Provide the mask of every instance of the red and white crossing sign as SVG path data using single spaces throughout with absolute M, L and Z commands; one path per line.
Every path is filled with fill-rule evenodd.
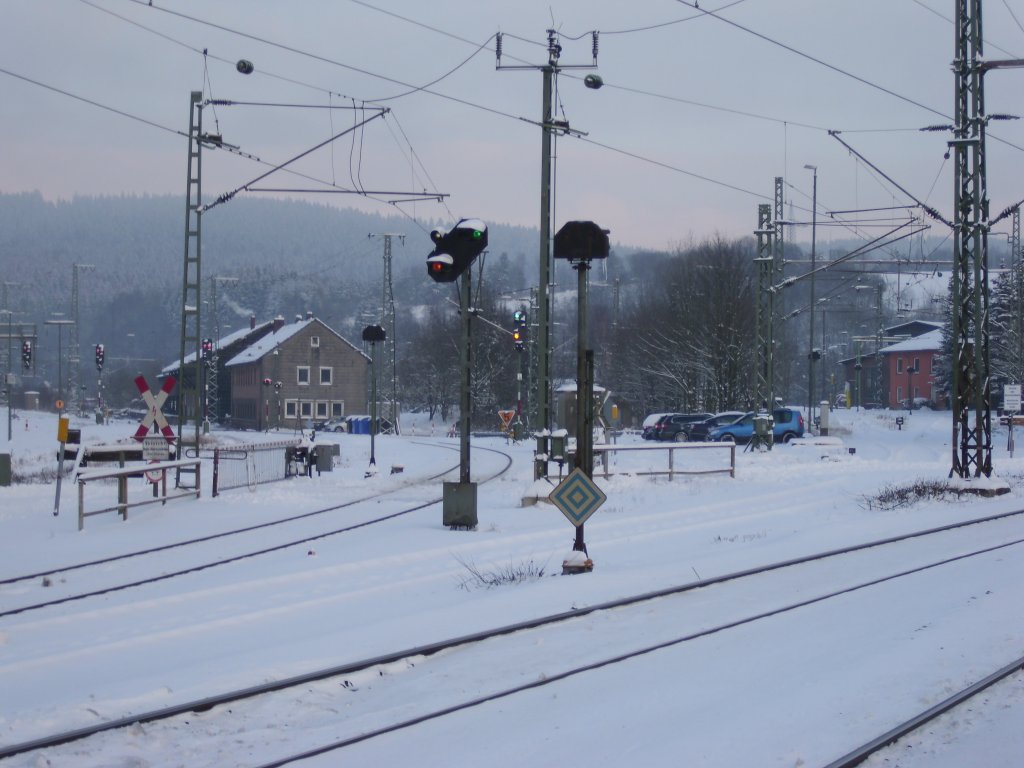
M 133 438 L 142 442 L 155 422 L 168 443 L 173 443 L 175 439 L 175 434 L 162 412 L 162 407 L 177 380 L 171 376 L 166 378 L 160 390 L 154 397 L 144 376 L 140 375 L 135 379 L 135 383 L 148 410 L 146 415 L 142 420 Z

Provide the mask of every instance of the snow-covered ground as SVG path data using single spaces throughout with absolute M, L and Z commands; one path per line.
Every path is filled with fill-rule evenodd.
M 585 525 L 593 573 L 561 577 L 561 561 L 572 546 L 573 527 L 550 504 L 520 505 L 532 491 L 532 444 L 508 445 L 501 438 L 474 438 L 473 445 L 512 454 L 513 470 L 479 487 L 478 530 L 448 531 L 438 503 L 392 520 L 124 591 L 0 617 L 0 747 L 51 733 L 497 626 L 834 548 L 1020 508 L 1024 460 L 1007 456 L 1005 431 L 995 430 L 994 473 L 1012 489 L 1009 495 L 926 501 L 887 511 L 871 501 L 883 488 L 948 478 L 951 452 L 950 413 L 839 412 L 833 415 L 833 436 L 756 454 L 737 449 L 737 474 L 664 478 L 623 473 L 668 466 L 661 452 L 620 453 L 613 478 L 597 479 L 609 500 Z M 1024 544 L 930 569 L 648 653 L 369 740 L 303 765 L 379 765 L 820 766 L 1024 653 Z M 4 761 L 15 766 L 250 766 L 487 694 L 795 603 L 964 552 L 1024 538 L 1024 520 L 1013 519 L 746 581 L 723 584 L 477 646 L 251 703 L 240 722 L 222 723 L 216 710 L 164 725 L 140 726 Z M 0 613 L 339 529 L 440 495 L 440 479 L 421 487 L 410 484 L 457 464 L 457 441 L 410 415 L 403 435 L 376 438 L 377 475 L 365 477 L 371 445 L 366 435 L 321 435 L 341 445 L 333 472 L 131 510 L 127 522 L 113 513 L 89 518 L 78 532 L 76 484 L 65 481 L 56 518 L 53 480 L 0 489 L 0 580 L 292 516 L 392 489 L 392 496 L 240 535 L 94 568 L 0 586 Z M 1017 766 L 1024 758 L 1024 685 L 1019 676 L 867 763 L 879 766 Z M 32 412 L 15 421 L 13 440 L 0 442 L 21 474 L 54 468 L 56 418 Z M 87 441 L 108 442 L 132 434 L 135 424 L 96 425 L 80 422 Z M 505 568 L 537 576 L 488 589 L 472 582 L 470 570 L 491 574 Z M 473 479 L 487 478 L 505 466 L 500 454 L 473 450 Z M 679 452 L 676 469 L 722 463 L 722 455 Z M 114 504 L 115 486 L 93 483 L 85 492 L 89 505 Z M 222 442 L 253 440 L 254 433 L 214 433 Z M 620 445 L 648 445 L 635 436 L 623 436 Z M 132 497 L 148 493 L 136 479 Z

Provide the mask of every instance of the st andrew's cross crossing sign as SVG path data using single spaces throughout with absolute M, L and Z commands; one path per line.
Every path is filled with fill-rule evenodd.
M 140 375 L 135 379 L 135 383 L 147 408 L 147 413 L 143 418 L 134 436 L 137 441 L 143 442 L 151 427 L 155 422 L 168 443 L 174 443 L 175 435 L 161 409 L 176 381 L 174 377 L 168 376 L 165 380 L 159 392 L 154 397 L 144 377 Z
M 581 469 L 577 467 L 550 493 L 549 500 L 577 527 L 581 526 L 608 498 L 586 473 Z

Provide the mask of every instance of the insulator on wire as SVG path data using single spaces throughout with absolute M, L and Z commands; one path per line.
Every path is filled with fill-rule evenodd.
M 598 38 L 599 34 L 596 30 L 592 32 L 592 53 L 593 59 L 596 63 L 598 56 Z
M 502 52 L 502 45 L 503 35 L 499 31 L 496 35 L 496 41 L 495 46 L 496 54 L 496 58 L 499 63 L 501 58 Z

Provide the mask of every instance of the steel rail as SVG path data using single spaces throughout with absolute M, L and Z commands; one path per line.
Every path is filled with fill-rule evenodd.
M 0 586 L 26 581 L 133 558 L 235 535 L 250 532 L 331 512 L 405 490 L 420 484 L 426 483 L 448 474 L 458 468 L 458 463 L 438 473 L 419 480 L 408 480 L 395 488 L 326 507 L 309 511 L 288 517 L 208 535 L 98 559 L 13 577 L 0 578 Z M 456 450 L 453 446 L 428 443 L 415 443 L 450 450 Z
M 137 723 L 144 724 L 192 712 L 204 712 L 216 706 L 397 662 L 410 657 L 433 655 L 445 650 L 527 630 L 555 624 L 588 615 L 675 595 L 817 561 L 1024 514 L 1022 510 L 966 521 L 799 557 L 729 573 L 723 575 L 531 619 L 381 655 L 368 659 L 342 664 L 150 711 L 120 718 L 0 748 L 0 759 L 39 749 L 56 746 Z M 951 557 L 783 606 L 603 660 L 430 713 L 276 762 L 265 764 L 259 768 L 269 768 L 324 753 L 435 718 L 669 647 L 791 611 L 886 582 L 972 557 L 1024 543 L 1024 538 Z
M 952 557 L 851 586 L 685 635 L 557 673 L 549 674 L 539 679 L 430 712 L 351 737 L 339 740 L 273 761 L 261 764 L 255 768 L 279 768 L 294 762 L 330 753 L 376 737 L 397 731 L 530 690 L 540 688 L 563 680 L 731 629 L 783 614 L 874 586 L 948 564 L 1024 543 L 1024 538 Z
M 225 565 L 316 541 L 394 519 L 428 507 L 442 501 L 442 497 L 437 496 L 415 505 L 389 514 L 339 528 L 237 555 L 129 582 L 1 611 L 0 618 L 6 617 L 155 583 Z M 398 489 L 300 516 L 307 516 L 361 503 L 408 488 L 409 484 Z M 512 459 L 509 455 L 494 449 L 477 447 L 478 449 L 497 453 L 506 458 L 506 466 L 480 483 L 486 483 L 503 474 L 512 466 Z M 223 535 L 219 534 L 187 543 L 196 543 Z M 258 528 L 288 521 L 278 521 L 254 526 Z M 439 477 L 454 470 L 449 469 L 435 477 Z M 67 569 L 59 569 L 55 572 L 62 572 Z M 180 544 L 164 547 L 184 546 Z
M 956 693 L 892 729 L 832 762 L 824 768 L 851 768 L 861 763 L 869 757 L 970 699 L 997 683 L 1024 669 L 1024 657 L 1021 657 Z
M 434 480 L 456 469 L 458 464 L 441 472 L 423 479 L 408 481 L 396 488 L 327 507 L 302 513 L 288 517 L 212 534 L 94 560 L 49 569 L 19 576 L 8 577 L 0 579 L 0 586 L 41 578 L 94 566 L 107 564 L 146 555 L 253 531 L 315 516 L 347 507 L 397 492 L 419 484 Z M 452 450 L 452 446 L 425 443 L 421 444 Z

